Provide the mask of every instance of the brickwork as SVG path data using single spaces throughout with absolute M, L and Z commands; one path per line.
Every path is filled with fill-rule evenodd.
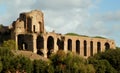
M 95 54 L 95 53 L 102 52 L 106 50 L 112 48 L 110 49 L 115 49 L 115 44 L 114 40 L 98 38 L 84 37 L 80 36 L 76 36 L 64 35 L 58 34 L 54 32 L 46 32 L 44 28 L 44 19 L 43 14 L 42 12 L 37 10 L 32 10 L 34 11 L 23 13 L 21 13 L 19 17 L 16 21 L 13 22 L 12 27 L 12 35 L 15 40 L 17 44 L 16 46 L 17 46 L 19 50 L 26 50 L 31 51 L 38 54 L 43 56 L 45 57 L 49 57 L 50 54 L 53 53 L 57 52 L 59 50 L 64 50 L 66 52 L 71 51 L 75 53 L 80 55 L 81 56 L 86 58 Z

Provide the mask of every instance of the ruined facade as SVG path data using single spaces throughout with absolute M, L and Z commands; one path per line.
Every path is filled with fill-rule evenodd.
M 76 36 L 64 35 L 58 34 L 54 32 L 46 32 L 44 28 L 44 17 L 42 12 L 37 10 L 32 10 L 34 11 L 23 13 L 21 13 L 18 19 L 12 23 L 11 29 L 12 33 L 12 39 L 14 39 L 16 41 L 17 45 L 16 45 L 19 50 L 26 50 L 31 51 L 45 57 L 49 57 L 50 54 L 54 52 L 54 53 L 58 51 L 59 50 L 64 50 L 65 52 L 70 51 L 71 51 L 81 56 L 86 58 L 95 54 L 96 53 L 104 51 L 110 48 L 115 48 L 115 42 L 112 40 L 108 39 L 94 38 L 88 37 Z

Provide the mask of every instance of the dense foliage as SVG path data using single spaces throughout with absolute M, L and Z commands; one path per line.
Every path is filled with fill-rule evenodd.
M 16 44 L 14 40 L 7 40 L 9 41 L 4 41 L 2 45 L 1 46 L 1 47 L 8 48 L 12 50 L 15 50 L 16 48 Z M 12 45 L 11 46 L 11 44 L 12 44 Z
M 79 56 L 72 53 L 67 53 L 67 54 L 64 52 L 60 50 L 61 51 L 59 51 L 55 54 L 53 54 L 50 58 L 51 62 L 52 60 L 52 65 L 54 69 L 55 73 L 95 73 L 95 71 L 93 65 L 89 64 L 88 64 L 86 60 L 80 57 Z
M 111 72 L 111 73 L 116 73 L 115 71 L 117 71 L 117 73 L 120 73 L 120 48 L 116 48 L 116 49 L 110 49 L 104 52 L 95 55 L 94 56 L 89 58 L 90 63 L 93 64 L 95 67 L 98 67 L 95 65 L 97 63 L 95 63 L 96 60 L 98 62 L 98 61 L 101 62 L 103 61 L 107 63 L 103 63 L 103 65 L 99 63 L 99 64 L 96 65 L 102 65 L 103 66 L 104 65 L 105 66 L 107 67 L 105 68 L 107 71 L 111 71 L 109 73 Z M 107 73 L 108 73 L 108 72 Z

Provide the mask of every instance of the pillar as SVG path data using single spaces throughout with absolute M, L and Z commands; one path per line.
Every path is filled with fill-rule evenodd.
M 37 35 L 35 34 L 33 34 L 33 52 L 36 53 L 37 53 L 37 49 L 36 45 L 37 45 L 36 41 L 37 39 Z
M 48 53 L 47 46 L 47 39 L 44 35 L 44 47 L 43 54 L 44 52 L 44 57 L 47 58 L 47 51 Z
M 16 34 L 15 38 L 16 46 L 16 50 L 18 50 L 18 35 Z
M 68 46 L 67 48 L 68 44 L 66 38 L 64 41 L 64 51 L 67 52 L 68 50 Z
M 90 41 L 87 40 L 87 57 L 91 56 L 90 55 Z
M 76 41 L 75 43 L 76 40 L 71 39 L 72 41 L 72 52 L 76 53 Z
M 97 41 L 93 41 L 93 55 L 97 53 Z
M 54 52 L 55 54 L 58 50 L 57 42 L 57 38 L 54 38 L 54 46 L 53 50 L 54 48 Z

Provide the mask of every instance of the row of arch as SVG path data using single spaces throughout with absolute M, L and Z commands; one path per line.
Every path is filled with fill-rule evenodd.
M 37 39 L 37 45 L 36 43 L 37 47 L 37 54 L 43 55 L 43 51 L 42 53 L 41 49 L 44 49 L 44 38 L 42 36 L 38 36 Z M 53 52 L 54 46 L 54 38 L 51 36 L 49 36 L 47 40 L 47 48 L 48 52 L 47 50 L 47 56 L 48 56 Z
M 64 41 L 62 41 L 59 39 L 57 39 L 57 43 L 54 42 L 54 38 L 51 36 L 50 35 L 47 39 L 47 51 L 48 49 L 47 56 L 48 56 L 53 52 L 54 48 L 54 44 L 57 44 L 59 50 L 64 50 Z M 37 39 L 37 45 L 36 43 L 37 47 L 37 51 L 38 49 L 37 53 L 41 55 L 43 54 L 40 49 L 43 49 L 44 47 L 44 38 L 42 36 L 38 36 Z M 88 45 L 86 39 L 85 41 L 84 39 L 83 44 L 84 48 L 83 46 L 84 52 L 83 51 L 85 57 L 86 55 L 87 57 L 87 52 L 89 48 L 87 48 Z M 76 40 L 76 53 L 80 54 L 81 48 L 80 49 L 81 43 L 80 45 L 80 40 Z M 67 47 L 68 51 L 72 51 L 72 40 L 70 39 L 68 39 L 67 43 Z M 93 41 L 90 41 L 90 45 L 89 43 L 90 47 L 90 56 L 93 56 L 93 50 L 94 46 Z M 101 48 L 102 50 L 101 46 L 101 42 L 97 42 L 97 53 L 101 52 Z M 107 42 L 103 45 L 105 46 L 105 50 L 108 50 L 110 48 L 110 44 Z
M 88 45 L 86 40 L 84 40 L 83 45 L 84 52 L 84 56 L 88 56 L 87 55 L 88 48 L 87 47 Z M 80 41 L 78 40 L 76 40 L 76 53 L 80 54 L 80 48 L 81 50 L 80 45 Z M 93 41 L 90 41 L 90 56 L 93 56 L 93 52 L 94 46 Z M 68 50 L 71 51 L 72 51 L 72 40 L 70 39 L 68 39 Z M 101 48 L 102 50 L 101 46 L 101 42 L 97 42 L 97 53 L 101 52 Z M 107 41 L 104 45 L 105 46 L 105 50 L 106 50 L 110 49 L 110 45 Z

